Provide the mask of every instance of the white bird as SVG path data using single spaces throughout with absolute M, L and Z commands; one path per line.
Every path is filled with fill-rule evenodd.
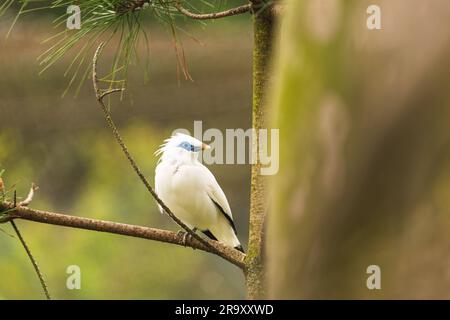
M 196 230 L 201 230 L 207 237 L 233 247 L 243 252 L 243 248 L 238 240 L 231 210 L 227 198 L 210 170 L 198 161 L 199 152 L 211 147 L 188 135 L 178 133 L 167 140 L 155 154 L 161 156 L 155 171 L 155 190 L 160 198 L 172 212 L 178 218 L 190 228 Z

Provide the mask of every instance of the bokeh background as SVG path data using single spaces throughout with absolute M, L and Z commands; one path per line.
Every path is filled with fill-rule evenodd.
M 40 187 L 33 203 L 35 208 L 88 217 L 174 230 L 178 227 L 167 217 L 160 214 L 154 202 L 125 159 L 107 128 L 95 98 L 90 80 L 85 83 L 76 97 L 73 90 L 62 96 L 71 78 L 63 75 L 71 56 L 39 75 L 40 67 L 36 57 L 49 47 L 41 42 L 55 33 L 52 23 L 54 16 L 45 14 L 26 15 L 20 18 L 9 38 L 4 39 L 13 19 L 14 9 L 0 21 L 0 166 L 6 169 L 4 180 L 9 187 L 15 184 L 19 195 L 25 196 L 32 181 Z M 246 15 L 205 24 L 185 22 L 180 33 L 193 81 L 186 81 L 177 74 L 176 60 L 170 32 L 160 24 L 150 20 L 146 28 L 150 37 L 149 82 L 144 81 L 143 63 L 130 67 L 129 94 L 121 101 L 112 101 L 113 114 L 129 147 L 152 184 L 157 160 L 153 154 L 160 144 L 177 128 L 192 130 L 194 120 L 203 120 L 203 128 L 249 128 L 251 124 L 251 92 L 252 48 L 251 19 Z M 52 296 L 59 299 L 92 298 L 149 299 L 244 298 L 243 276 L 240 270 L 217 257 L 202 252 L 161 243 L 92 232 L 17 221 L 47 280 Z M 43 299 L 39 283 L 19 241 L 0 231 L 0 292 L 1 299 Z M 245 165 L 212 165 L 211 169 L 226 193 L 234 214 L 241 243 L 247 242 L 250 168 Z M 66 289 L 66 268 L 70 265 L 79 265 L 82 273 L 82 290 Z M 108 73 L 107 68 L 113 53 L 110 46 L 102 57 L 98 72 Z M 1 225 L 4 232 L 13 233 L 9 225 Z M 145 55 L 145 47 L 140 47 L 141 53 Z
M 446 0 L 291 0 L 283 25 L 278 53 L 277 86 L 273 111 L 274 125 L 280 129 L 280 171 L 275 178 L 273 206 L 269 219 L 268 253 L 270 296 L 278 298 L 363 299 L 450 299 L 450 293 L 450 82 L 450 2 Z M 367 269 L 371 264 L 381 267 L 381 290 L 369 290 L 366 285 Z M 381 30 L 367 29 L 367 7 L 376 4 L 381 10 Z

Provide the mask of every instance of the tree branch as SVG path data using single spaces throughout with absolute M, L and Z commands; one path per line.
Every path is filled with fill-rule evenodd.
M 208 243 L 208 246 L 194 238 L 190 237 L 183 239 L 183 236 L 175 232 L 147 227 L 93 219 L 38 210 L 25 207 L 18 207 L 14 209 L 13 203 L 0 203 L 0 212 L 5 211 L 11 211 L 0 217 L 0 223 L 5 223 L 17 219 L 22 219 L 47 224 L 96 231 L 122 235 L 168 243 L 200 250 L 218 255 L 242 269 L 245 269 L 244 259 L 246 255 L 237 250 L 215 241 L 203 239 L 202 240 Z
M 202 20 L 215 19 L 227 17 L 242 14 L 247 12 L 251 12 L 253 6 L 251 3 L 234 8 L 227 10 L 219 12 L 206 14 L 199 14 L 190 12 L 189 10 L 183 7 L 179 1 L 175 1 L 174 6 L 179 12 L 188 17 L 193 19 Z
M 254 31 L 253 72 L 253 97 L 252 120 L 252 127 L 256 132 L 255 145 L 259 151 L 260 146 L 259 141 L 259 130 L 267 128 L 267 118 L 268 108 L 266 99 L 267 83 L 270 82 L 270 66 L 272 53 L 273 39 L 273 34 L 275 27 L 275 17 L 271 7 L 267 7 L 268 1 L 260 0 L 250 0 L 253 4 L 259 8 L 258 14 L 255 14 L 253 19 Z M 247 273 L 246 272 L 247 294 L 248 298 L 255 299 L 260 299 L 265 297 L 265 282 L 264 278 L 265 270 L 263 241 L 264 237 L 264 223 L 269 206 L 267 202 L 268 196 L 268 177 L 261 174 L 261 164 L 259 161 L 251 165 L 251 184 L 249 240 L 246 259 Z

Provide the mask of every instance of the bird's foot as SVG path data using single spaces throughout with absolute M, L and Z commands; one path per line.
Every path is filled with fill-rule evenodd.
M 181 237 L 182 237 L 182 243 L 185 247 L 187 243 L 187 242 L 192 240 L 192 235 L 189 233 L 183 230 L 179 230 L 177 233 L 178 236 Z M 196 232 L 197 228 L 195 228 L 194 227 L 193 232 Z
M 181 241 L 184 246 L 186 246 L 186 238 L 188 234 L 187 232 L 183 230 L 179 230 L 177 233 L 177 237 L 181 237 L 182 239 L 182 241 Z

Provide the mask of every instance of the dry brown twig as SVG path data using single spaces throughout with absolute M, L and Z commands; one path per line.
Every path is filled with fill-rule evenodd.
M 34 183 L 32 183 L 30 190 L 26 198 L 17 205 L 20 206 L 28 206 L 32 201 L 34 197 L 35 191 L 36 191 L 40 188 Z
M 110 233 L 163 242 L 200 250 L 218 255 L 235 265 L 244 270 L 245 266 L 244 261 L 246 255 L 239 251 L 213 240 L 201 239 L 204 241 L 199 241 L 193 237 L 183 238 L 178 233 L 166 230 L 140 226 L 86 218 L 28 208 L 23 205 L 15 205 L 14 203 L 4 202 L 0 204 L 0 212 L 9 212 L 0 216 L 0 224 L 9 222 L 13 224 L 15 219 L 19 219 L 54 225 Z M 29 206 L 37 188 L 33 183 L 27 198 L 21 202 Z M 45 291 L 47 296 L 48 291 L 46 285 L 39 268 L 37 268 L 38 275 Z M 26 252 L 30 257 L 31 252 L 25 242 Z M 33 266 L 38 266 L 31 254 L 30 259 L 33 259 Z M 23 237 L 19 235 L 19 239 L 22 241 Z M 204 242 L 208 243 L 206 246 Z
M 249 12 L 251 12 L 253 5 L 250 3 L 237 7 L 227 10 L 219 12 L 204 14 L 193 13 L 181 5 L 180 1 L 176 0 L 178 1 L 174 1 L 174 5 L 177 10 L 184 15 L 192 19 L 200 20 L 217 19 L 237 15 Z
M 221 257 L 242 269 L 246 268 L 243 261 L 246 256 L 239 251 L 220 243 L 216 241 L 206 240 L 211 244 L 207 247 L 192 237 L 187 238 L 185 243 L 178 233 L 171 231 L 135 225 L 126 224 L 75 216 L 23 207 L 14 207 L 12 203 L 0 203 L 0 210 L 9 210 L 14 209 L 14 211 L 0 217 L 0 224 L 9 222 L 15 219 L 25 220 L 52 225 L 109 233 L 162 242 L 201 250 L 207 252 L 216 254 L 216 250 L 224 253 Z M 216 249 L 210 249 L 211 246 Z
M 218 12 L 210 13 L 194 13 L 189 10 L 183 6 L 179 0 L 174 0 L 173 5 L 180 13 L 189 18 L 197 20 L 204 20 L 217 19 L 247 13 L 255 14 L 270 7 L 273 14 L 277 16 L 282 14 L 284 10 L 284 5 L 280 4 L 278 0 L 275 4 L 275 1 L 249 0 L 249 3 L 241 6 Z

